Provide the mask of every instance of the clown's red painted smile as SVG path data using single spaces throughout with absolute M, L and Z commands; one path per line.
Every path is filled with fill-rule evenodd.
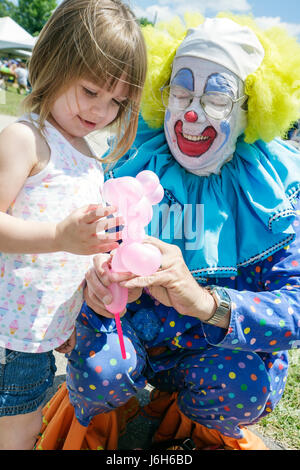
M 216 130 L 211 126 L 207 126 L 204 130 L 200 135 L 192 135 L 183 133 L 183 123 L 180 119 L 175 125 L 175 132 L 178 146 L 182 153 L 192 157 L 197 157 L 208 151 L 211 146 L 216 138 L 217 134 Z

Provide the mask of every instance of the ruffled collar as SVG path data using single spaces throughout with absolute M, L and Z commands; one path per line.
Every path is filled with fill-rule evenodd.
M 296 215 L 292 202 L 299 192 L 300 156 L 298 151 L 277 138 L 270 143 L 258 141 L 253 144 L 246 144 L 242 136 L 238 139 L 233 159 L 224 165 L 219 175 L 214 174 L 203 177 L 189 173 L 177 163 L 170 153 L 165 138 L 163 129 L 155 130 L 149 128 L 141 118 L 137 137 L 131 150 L 117 164 L 113 169 L 107 172 L 106 177 L 135 176 L 138 172 L 146 169 L 154 171 L 158 176 L 165 191 L 165 197 L 154 212 L 154 216 L 148 231 L 152 235 L 179 246 L 190 270 L 196 278 L 236 276 L 239 267 L 248 265 L 264 259 L 279 250 L 295 238 L 292 223 Z M 186 221 L 179 226 L 170 221 L 185 217 Z

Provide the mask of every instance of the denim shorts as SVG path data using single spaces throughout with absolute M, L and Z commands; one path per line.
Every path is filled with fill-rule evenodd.
M 14 351 L 0 347 L 0 417 L 16 415 L 29 413 L 35 411 L 43 404 L 46 394 L 48 388 L 52 386 L 56 370 L 55 362 L 55 358 L 52 351 L 41 353 L 29 353 Z

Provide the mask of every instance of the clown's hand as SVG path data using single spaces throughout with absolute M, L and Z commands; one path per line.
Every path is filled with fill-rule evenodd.
M 144 241 L 154 245 L 161 251 L 162 257 L 162 264 L 159 270 L 155 273 L 149 276 L 143 277 L 133 277 L 123 281 L 119 280 L 121 286 L 126 287 L 130 289 L 147 287 L 151 295 L 166 306 L 171 306 L 177 310 L 180 314 L 192 316 L 198 318 L 202 321 L 205 321 L 212 317 L 216 308 L 215 302 L 207 290 L 198 284 L 191 274 L 183 259 L 181 251 L 177 246 L 165 243 L 153 237 L 147 237 Z
M 89 307 L 93 309 L 98 314 L 108 318 L 114 318 L 114 314 L 110 313 L 105 307 L 113 301 L 112 296 L 108 287 L 111 283 L 129 280 L 135 277 L 132 273 L 112 273 L 110 269 L 112 255 L 106 254 L 98 254 L 93 259 L 94 266 L 86 273 L 86 287 L 84 291 L 84 298 Z M 128 302 L 132 302 L 136 300 L 141 296 L 142 288 L 138 287 L 128 288 Z M 120 318 L 126 313 L 126 309 L 120 313 Z

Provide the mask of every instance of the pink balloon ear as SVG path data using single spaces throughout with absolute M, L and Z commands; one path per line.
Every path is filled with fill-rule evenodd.
M 164 194 L 164 190 L 161 184 L 159 184 L 153 192 L 147 195 L 148 200 L 150 201 L 152 205 L 154 205 L 160 202 L 163 198 Z
M 159 184 L 159 179 L 157 175 L 153 172 L 149 170 L 145 170 L 137 174 L 136 178 L 142 185 L 143 186 L 144 194 L 148 195 L 148 194 L 153 192 Z

